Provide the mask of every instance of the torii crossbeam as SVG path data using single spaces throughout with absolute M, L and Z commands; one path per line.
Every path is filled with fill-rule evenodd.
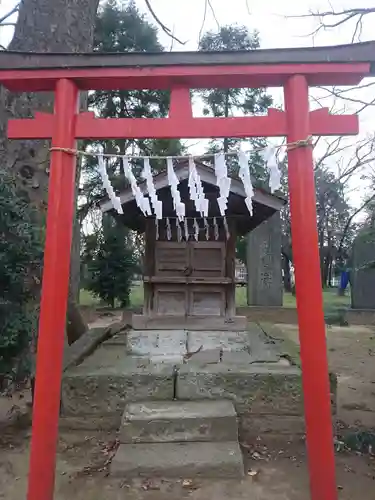
M 309 138 L 313 135 L 339 135 L 358 134 L 358 116 L 330 115 L 327 109 L 309 111 L 309 86 L 324 85 L 355 85 L 372 72 L 371 56 L 375 53 L 374 44 L 367 43 L 348 46 L 304 49 L 281 49 L 226 53 L 98 54 L 29 54 L 0 52 L 0 83 L 13 91 L 52 91 L 56 94 L 54 114 L 35 113 L 34 119 L 9 120 L 8 139 L 52 139 L 47 225 L 37 358 L 36 380 L 29 478 L 28 500 L 52 500 L 53 496 L 61 385 L 64 336 L 68 291 L 75 184 L 75 157 L 67 151 L 76 148 L 76 139 L 135 138 L 188 138 L 286 136 L 288 142 L 298 145 L 288 150 L 288 171 L 290 198 L 293 254 L 296 273 L 296 286 L 311 496 L 311 500 L 337 500 L 330 397 L 316 220 L 315 195 L 312 150 Z M 219 118 L 193 118 L 189 90 L 195 88 L 225 88 L 279 86 L 284 88 L 285 111 L 271 109 L 267 116 Z M 78 113 L 78 94 L 80 90 L 112 90 L 117 89 L 167 89 L 171 91 L 170 117 L 157 119 L 97 119 L 92 113 Z

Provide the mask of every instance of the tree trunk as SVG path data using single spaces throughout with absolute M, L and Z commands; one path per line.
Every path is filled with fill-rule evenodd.
M 282 261 L 283 277 L 283 281 L 284 289 L 287 293 L 292 291 L 291 279 L 290 266 L 290 261 L 288 257 L 284 254 L 282 254 Z
M 331 256 L 329 261 L 328 276 L 328 283 L 329 287 L 332 287 L 333 269 L 333 260 Z
M 81 274 L 81 262 L 80 258 L 81 242 L 81 224 L 77 214 L 78 190 L 80 175 L 80 163 L 77 167 L 76 184 L 75 209 L 75 216 L 73 222 L 73 230 L 71 250 L 71 254 L 70 277 L 67 316 L 66 331 L 68 343 L 70 345 L 77 340 L 86 331 L 88 327 L 80 313 L 79 308 L 79 301 Z M 86 103 L 86 98 L 84 102 Z
M 324 230 L 320 227 L 318 234 L 319 253 L 320 257 L 320 266 L 321 278 L 322 286 L 323 288 L 325 283 L 324 278 L 324 264 L 325 260 L 324 257 L 325 253 L 324 242 Z
M 92 50 L 95 21 L 99 0 L 21 0 L 14 36 L 8 50 L 30 52 L 86 52 Z M 53 112 L 53 96 L 47 93 L 29 94 L 11 94 L 2 87 L 0 97 L 0 159 L 17 177 L 22 194 L 27 201 L 37 207 L 40 214 L 41 227 L 44 227 L 47 204 L 49 167 L 49 145 L 47 141 L 6 141 L 6 131 L 8 118 L 31 117 L 36 111 Z M 77 322 L 73 329 L 75 333 L 82 330 L 83 321 L 75 302 L 77 294 L 77 280 L 79 280 L 79 252 L 73 250 L 71 274 L 72 281 L 69 310 L 69 329 Z M 79 232 L 74 231 L 75 236 L 72 249 L 79 249 Z
M 78 219 L 76 216 L 73 222 L 73 234 L 71 250 L 71 258 L 70 275 L 69 292 L 67 312 L 66 333 L 69 346 L 81 337 L 80 336 L 84 334 L 88 327 L 81 314 L 78 306 L 79 302 L 80 282 L 81 275 L 80 246 L 81 241 L 80 234 L 80 224 Z
M 322 278 L 322 284 L 324 288 L 328 285 L 329 265 L 329 263 L 330 257 L 328 253 L 328 249 L 327 248 L 327 253 L 324 257 L 323 259 Z
M 68 344 L 70 345 L 80 338 L 83 333 L 87 330 L 87 325 L 82 316 L 75 302 L 68 300 L 67 319 L 67 334 Z

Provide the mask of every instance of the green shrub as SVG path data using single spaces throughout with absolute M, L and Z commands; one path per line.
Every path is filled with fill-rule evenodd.
M 122 307 L 129 306 L 131 288 L 133 276 L 137 269 L 134 247 L 129 237 L 129 231 L 120 223 L 118 224 L 114 221 L 109 220 L 104 226 L 102 230 L 97 236 L 97 244 L 95 249 L 90 249 L 91 260 L 87 262 L 87 269 L 88 277 L 86 283 L 87 288 L 104 302 L 114 308 L 117 300 Z
M 0 385 L 7 379 L 15 380 L 25 375 L 30 360 L 29 349 L 32 333 L 35 329 L 35 301 L 39 290 L 42 247 L 40 228 L 37 222 L 36 211 L 27 204 L 18 193 L 14 180 L 8 172 L 0 168 Z

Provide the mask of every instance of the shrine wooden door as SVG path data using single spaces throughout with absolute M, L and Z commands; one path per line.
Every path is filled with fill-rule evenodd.
M 157 241 L 155 247 L 155 273 L 152 279 L 154 284 L 153 288 L 152 313 L 157 315 L 176 316 L 224 316 L 226 309 L 226 293 L 225 284 L 229 282 L 225 275 L 226 271 L 225 262 L 225 242 L 221 241 Z

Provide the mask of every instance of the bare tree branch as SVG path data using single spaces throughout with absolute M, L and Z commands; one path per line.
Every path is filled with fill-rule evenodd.
M 325 283 L 329 278 L 329 261 L 336 257 L 345 261 L 345 247 L 348 251 L 355 226 L 355 219 L 375 198 L 374 193 L 360 204 L 359 208 L 351 207 L 347 200 L 351 187 L 350 179 L 354 174 L 358 174 L 362 168 L 366 167 L 366 171 L 375 164 L 375 144 L 374 137 L 368 137 L 357 143 L 343 144 L 343 137 L 338 137 L 326 142 L 327 146 L 322 155 L 315 162 L 317 186 L 317 223 L 319 238 L 319 246 L 321 253 L 321 267 Z M 338 168 L 338 174 L 329 173 L 331 164 L 337 163 Z M 354 151 L 349 160 L 347 154 L 340 154 L 345 150 L 354 147 Z M 358 193 L 358 186 L 354 190 Z
M 362 34 L 363 26 L 362 20 L 364 15 L 362 13 L 358 18 L 356 22 L 355 28 L 354 32 L 352 36 L 352 43 L 354 43 L 356 38 L 356 36 L 359 41 L 360 39 Z
M 251 13 L 248 0 L 245 0 L 245 3 L 247 11 L 248 14 L 251 15 Z
M 371 87 L 375 85 L 375 82 L 373 81 L 369 81 L 371 82 L 361 84 L 355 87 L 354 87 L 356 91 Z M 353 87 L 348 87 L 350 88 L 343 88 L 339 90 L 340 98 L 342 94 L 353 91 Z M 330 88 L 324 87 L 317 87 L 325 90 L 328 92 L 332 91 L 331 90 Z
M 338 249 L 338 253 L 340 254 L 342 250 L 345 239 L 350 226 L 354 218 L 370 204 L 375 198 L 375 194 L 373 195 L 367 199 L 365 201 L 359 208 L 355 210 L 347 220 L 339 243 Z
M 310 97 L 312 101 L 316 103 L 319 107 L 324 108 L 325 106 L 321 103 L 321 99 L 318 98 L 312 95 Z
M 305 14 L 292 16 L 289 17 L 299 18 L 316 17 L 322 18 L 326 18 L 331 16 L 336 17 L 344 17 L 348 20 L 354 16 L 364 15 L 368 14 L 375 13 L 375 7 L 368 8 L 360 8 L 344 9 L 340 11 L 336 11 L 332 8 L 330 11 L 318 12 L 313 12 L 312 10 L 309 14 Z
M 352 147 L 352 144 L 349 144 L 341 146 L 341 143 L 343 139 L 343 136 L 338 136 L 330 142 L 326 141 L 327 147 L 324 153 L 320 156 L 318 160 L 315 161 L 314 168 L 317 169 L 321 167 L 327 159 Z M 315 147 L 317 143 L 315 143 Z
M 363 140 L 358 143 L 356 147 L 353 155 L 351 159 L 347 162 L 347 167 L 339 174 L 338 180 L 342 183 L 346 183 L 351 178 L 354 173 L 358 173 L 358 170 L 374 162 L 375 158 L 375 148 L 374 137 L 370 137 Z
M 362 7 L 337 10 L 336 11 L 330 3 L 330 10 L 322 11 L 311 11 L 307 14 L 288 16 L 290 18 L 314 18 L 318 19 L 319 23 L 317 27 L 310 35 L 317 35 L 321 30 L 334 29 L 346 23 L 354 22 L 354 28 L 351 39 L 351 43 L 361 39 L 364 17 L 375 13 L 375 7 Z M 357 97 L 359 90 L 373 86 L 375 82 L 371 82 L 355 87 L 357 93 L 355 97 L 348 95 L 348 93 L 354 90 L 354 87 L 342 89 L 319 87 L 328 94 L 322 98 L 334 97 L 339 98 L 351 103 L 359 105 L 358 109 L 356 109 L 356 114 L 360 113 L 368 107 L 375 105 L 375 98 L 367 100 L 362 98 Z
M 175 24 L 173 24 L 172 31 L 173 38 L 172 36 L 171 41 L 171 42 L 169 51 L 171 52 L 173 51 L 175 39 L 174 38 L 175 28 Z
M 363 19 L 367 15 L 375 13 L 375 7 L 370 7 L 368 8 L 355 8 L 336 11 L 332 8 L 328 11 L 318 12 L 320 11 L 312 11 L 307 14 L 288 16 L 290 18 L 317 18 L 319 21 L 319 26 L 309 35 L 316 35 L 321 31 L 336 28 L 352 20 L 355 21 L 354 31 L 352 37 L 352 44 L 356 38 L 359 40 L 362 33 Z
M 367 101 L 346 95 L 343 95 L 351 91 L 356 91 L 364 89 L 375 85 L 375 82 L 371 82 L 357 87 L 352 87 L 348 89 L 337 89 L 334 87 L 330 88 L 324 87 L 317 87 L 325 91 L 328 95 L 322 97 L 322 99 L 333 96 L 355 104 L 360 104 L 361 106 L 356 110 L 356 114 L 361 112 L 368 107 L 375 105 L 375 98 L 369 101 Z M 319 99 L 315 98 L 316 101 L 319 102 Z
M 212 5 L 211 0 L 207 0 L 209 6 L 215 21 L 217 25 L 218 31 L 220 28 L 220 23 L 219 23 L 215 13 L 215 11 Z
M 181 40 L 174 36 L 173 32 L 162 22 L 156 14 L 152 7 L 150 3 L 150 0 L 145 0 L 146 5 L 149 11 L 153 18 L 156 22 L 162 29 L 167 35 L 182 45 L 185 45 L 186 42 L 182 42 Z
M 0 25 L 3 26 L 10 25 L 7 23 L 5 23 L 5 21 L 19 10 L 19 4 L 18 4 L 6 14 L 1 17 L 0 20 Z M 13 26 L 13 23 L 12 24 Z
M 203 31 L 206 19 L 207 13 L 208 4 L 208 0 L 205 0 L 204 5 L 204 10 L 202 22 L 199 33 L 198 39 L 198 43 L 200 43 L 202 36 Z

